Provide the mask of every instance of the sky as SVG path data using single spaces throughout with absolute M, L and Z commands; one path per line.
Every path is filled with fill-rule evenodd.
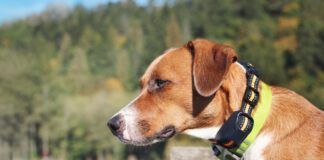
M 63 4 L 69 7 L 72 7 L 78 4 L 82 4 L 84 6 L 88 8 L 92 8 L 98 6 L 96 5 L 103 4 L 109 2 L 115 2 L 120 0 L 0 0 L 0 25 L 4 22 L 13 21 L 13 20 L 23 18 L 29 15 L 36 14 L 41 12 L 46 9 L 47 6 L 51 4 Z M 144 6 L 147 1 L 148 0 L 136 0 L 137 3 Z

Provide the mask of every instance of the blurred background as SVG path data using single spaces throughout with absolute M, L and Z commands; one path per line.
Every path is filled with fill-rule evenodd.
M 25 159 L 29 160 L 46 159 L 114 160 L 125 159 L 168 159 L 170 146 L 209 146 L 208 143 L 182 135 L 167 142 L 144 148 L 128 147 L 116 140 L 106 126 L 107 119 L 138 94 L 138 79 L 150 62 L 168 48 L 181 46 L 191 39 L 200 37 L 231 45 L 237 50 L 241 60 L 248 60 L 258 68 L 264 81 L 273 85 L 280 85 L 293 90 L 307 98 L 315 105 L 323 109 L 324 101 L 324 1 L 319 0 L 163 0 L 56 0 L 0 0 L 0 160 Z

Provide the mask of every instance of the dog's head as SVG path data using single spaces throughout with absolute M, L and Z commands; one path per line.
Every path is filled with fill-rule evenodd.
M 146 145 L 161 141 L 171 137 L 177 133 L 183 132 L 185 130 L 205 126 L 215 125 L 220 119 L 214 118 L 222 112 L 221 101 L 215 100 L 215 93 L 221 85 L 228 71 L 231 64 L 236 61 L 236 54 L 234 50 L 227 46 L 221 45 L 207 40 L 197 39 L 182 47 L 168 50 L 153 61 L 149 66 L 140 80 L 141 90 L 140 95 L 131 102 L 108 121 L 108 125 L 114 135 L 127 144 L 140 145 Z M 205 108 L 211 102 L 219 104 L 219 108 L 211 110 Z

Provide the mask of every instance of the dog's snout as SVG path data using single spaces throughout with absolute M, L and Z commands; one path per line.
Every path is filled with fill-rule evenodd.
M 121 134 L 122 132 L 123 121 L 121 116 L 119 115 L 117 115 L 115 116 L 109 120 L 107 124 L 113 134 L 117 136 Z

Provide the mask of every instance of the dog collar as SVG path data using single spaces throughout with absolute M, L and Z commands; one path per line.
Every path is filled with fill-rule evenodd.
M 272 99 L 272 95 L 270 87 L 264 83 L 261 82 L 261 94 L 258 90 L 259 84 L 259 77 L 257 71 L 255 67 L 249 63 L 241 63 L 246 70 L 247 85 L 242 102 L 240 111 L 235 111 L 229 118 L 222 126 L 217 134 L 215 138 L 215 142 L 212 147 L 215 155 L 223 159 L 241 159 L 242 155 L 254 141 L 256 137 L 260 131 L 266 120 L 270 111 L 270 107 Z M 257 104 L 258 107 L 257 109 L 252 116 L 252 111 Z

